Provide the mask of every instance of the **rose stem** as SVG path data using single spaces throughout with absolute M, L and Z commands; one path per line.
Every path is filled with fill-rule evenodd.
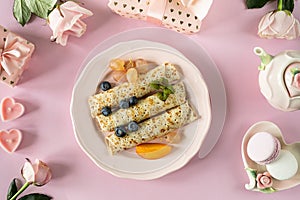
M 28 187 L 31 183 L 30 182 L 26 182 L 18 191 L 14 196 L 9 199 L 10 200 L 14 200 Z
M 278 0 L 278 6 L 277 7 L 280 12 L 283 8 L 283 0 Z

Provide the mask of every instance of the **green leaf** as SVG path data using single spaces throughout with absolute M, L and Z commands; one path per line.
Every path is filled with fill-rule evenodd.
M 290 70 L 293 75 L 294 76 L 299 73 L 300 73 L 300 69 L 299 69 L 295 67 L 296 68 L 291 68 Z
M 16 20 L 23 26 L 30 20 L 31 16 L 31 12 L 29 8 L 27 6 L 25 2 L 25 0 L 16 0 L 14 1 L 13 10 L 13 14 Z
M 271 187 L 267 188 L 261 189 L 258 191 L 265 193 L 271 193 L 276 192 L 276 189 L 275 189 Z
M 165 86 L 169 86 L 167 85 L 169 84 L 167 79 L 163 77 L 160 79 L 161 85 Z
M 166 101 L 169 95 L 163 92 L 162 98 L 163 96 L 162 100 L 165 101 Z
M 169 85 L 168 80 L 165 78 L 161 78 L 161 79 L 153 81 L 150 83 L 150 87 L 151 87 L 157 90 L 158 91 L 157 95 L 158 93 L 158 98 L 163 101 L 165 101 L 168 97 L 170 94 L 174 94 L 175 92 L 174 87 L 173 89 L 172 85 Z
M 151 83 L 159 85 L 161 84 L 160 81 L 156 80 L 152 81 Z
M 170 94 L 174 94 L 175 92 L 175 91 L 172 85 L 170 85 L 166 87 L 170 92 Z
M 24 0 L 26 3 L 31 12 L 38 16 L 42 18 L 47 19 L 48 15 L 48 12 L 53 9 L 57 1 L 58 0 Z
M 158 92 L 157 94 L 158 98 L 162 101 L 166 101 L 166 100 L 168 97 L 168 95 L 163 92 Z
M 163 92 L 158 92 L 157 95 L 160 100 L 164 101 L 164 97 Z
M 29 194 L 22 197 L 17 200 L 49 200 L 53 198 L 49 196 L 48 195 L 36 193 L 31 193 L 33 194 Z
M 150 82 L 150 87 L 157 90 L 160 89 L 160 85 L 156 83 L 152 82 L 151 84 Z
M 292 14 L 294 7 L 294 0 L 287 0 L 283 1 L 283 10 L 287 10 L 291 12 Z
M 249 168 L 246 168 L 247 171 L 250 172 L 251 176 L 255 178 L 256 180 L 257 175 L 257 171 L 253 169 Z
M 264 5 L 270 1 L 272 0 L 246 0 L 246 4 L 248 9 L 258 8 L 262 8 Z
M 163 91 L 164 94 L 168 96 L 173 93 L 172 92 L 172 91 L 167 88 L 166 87 Z
M 17 185 L 16 184 L 16 180 L 18 179 L 14 178 L 11 182 L 9 186 L 7 196 L 7 200 L 8 200 L 15 195 L 18 191 Z

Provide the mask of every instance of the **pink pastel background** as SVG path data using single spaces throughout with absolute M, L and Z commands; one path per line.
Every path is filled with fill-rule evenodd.
M 10 181 L 15 177 L 21 178 L 20 171 L 26 157 L 33 159 L 38 158 L 48 163 L 53 171 L 53 180 L 45 186 L 40 188 L 30 188 L 28 192 L 44 192 L 59 200 L 106 199 L 232 199 L 240 200 L 267 199 L 297 199 L 300 191 L 300 186 L 284 191 L 268 195 L 248 191 L 244 189 L 244 184 L 249 182 L 245 172 L 240 152 L 241 141 L 245 132 L 253 123 L 263 120 L 274 121 L 282 130 L 287 142 L 300 141 L 299 127 L 300 111 L 287 113 L 276 110 L 269 105 L 259 91 L 258 84 L 258 68 L 259 60 L 252 52 L 253 47 L 260 46 L 270 53 L 275 54 L 283 50 L 290 49 L 300 50 L 300 38 L 292 41 L 260 39 L 256 34 L 258 22 L 265 13 L 275 8 L 275 2 L 262 9 L 254 10 L 245 10 L 244 0 L 218 1 L 214 2 L 208 15 L 205 19 L 200 33 L 188 37 L 205 48 L 218 67 L 223 77 L 227 93 L 228 111 L 223 133 L 213 151 L 205 159 L 200 159 L 196 156 L 182 169 L 156 180 L 148 181 L 139 181 L 117 178 L 101 170 L 86 156 L 77 143 L 73 132 L 69 109 L 73 85 L 82 63 L 92 49 L 98 44 L 115 34 L 140 27 L 158 27 L 143 21 L 122 18 L 109 10 L 105 0 L 83 0 L 85 7 L 93 12 L 94 16 L 85 20 L 88 25 L 88 30 L 82 38 L 70 38 L 66 48 L 50 42 L 51 32 L 45 21 L 34 17 L 29 24 L 21 28 L 12 15 L 13 0 L 0 0 L 0 24 L 12 31 L 25 37 L 36 45 L 36 50 L 30 63 L 30 68 L 25 73 L 18 87 L 12 89 L 0 83 L 0 99 L 6 96 L 12 96 L 25 105 L 26 109 L 25 115 L 12 122 L 0 123 L 0 129 L 20 128 L 24 134 L 24 139 L 18 150 L 14 154 L 9 154 L 0 149 L 0 198 L 4 199 Z M 300 2 L 296 0 L 294 15 L 300 20 Z

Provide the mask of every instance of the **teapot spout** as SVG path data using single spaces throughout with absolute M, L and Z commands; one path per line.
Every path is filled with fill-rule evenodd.
M 254 53 L 258 56 L 260 57 L 261 61 L 261 63 L 259 67 L 258 66 L 259 70 L 265 70 L 266 65 L 268 65 L 271 61 L 273 58 L 273 56 L 267 53 L 260 47 L 255 47 L 254 49 Z

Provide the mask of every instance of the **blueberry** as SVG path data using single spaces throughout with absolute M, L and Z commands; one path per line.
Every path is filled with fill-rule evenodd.
M 102 108 L 101 113 L 105 116 L 107 116 L 111 114 L 112 112 L 110 107 L 108 106 L 106 106 Z
M 134 121 L 133 121 L 129 123 L 127 127 L 128 129 L 128 131 L 132 132 L 137 131 L 139 127 L 137 123 Z
M 120 108 L 125 109 L 129 108 L 129 102 L 128 101 L 124 99 L 125 100 L 121 100 L 119 104 Z
M 133 96 L 129 98 L 129 105 L 132 106 L 136 105 L 138 102 L 138 100 L 136 96 Z
M 100 87 L 102 91 L 106 91 L 110 89 L 111 89 L 111 85 L 108 81 L 104 81 L 100 83 Z
M 126 131 L 124 127 L 119 126 L 117 127 L 116 127 L 115 131 L 115 135 L 118 137 L 124 137 L 126 135 Z

